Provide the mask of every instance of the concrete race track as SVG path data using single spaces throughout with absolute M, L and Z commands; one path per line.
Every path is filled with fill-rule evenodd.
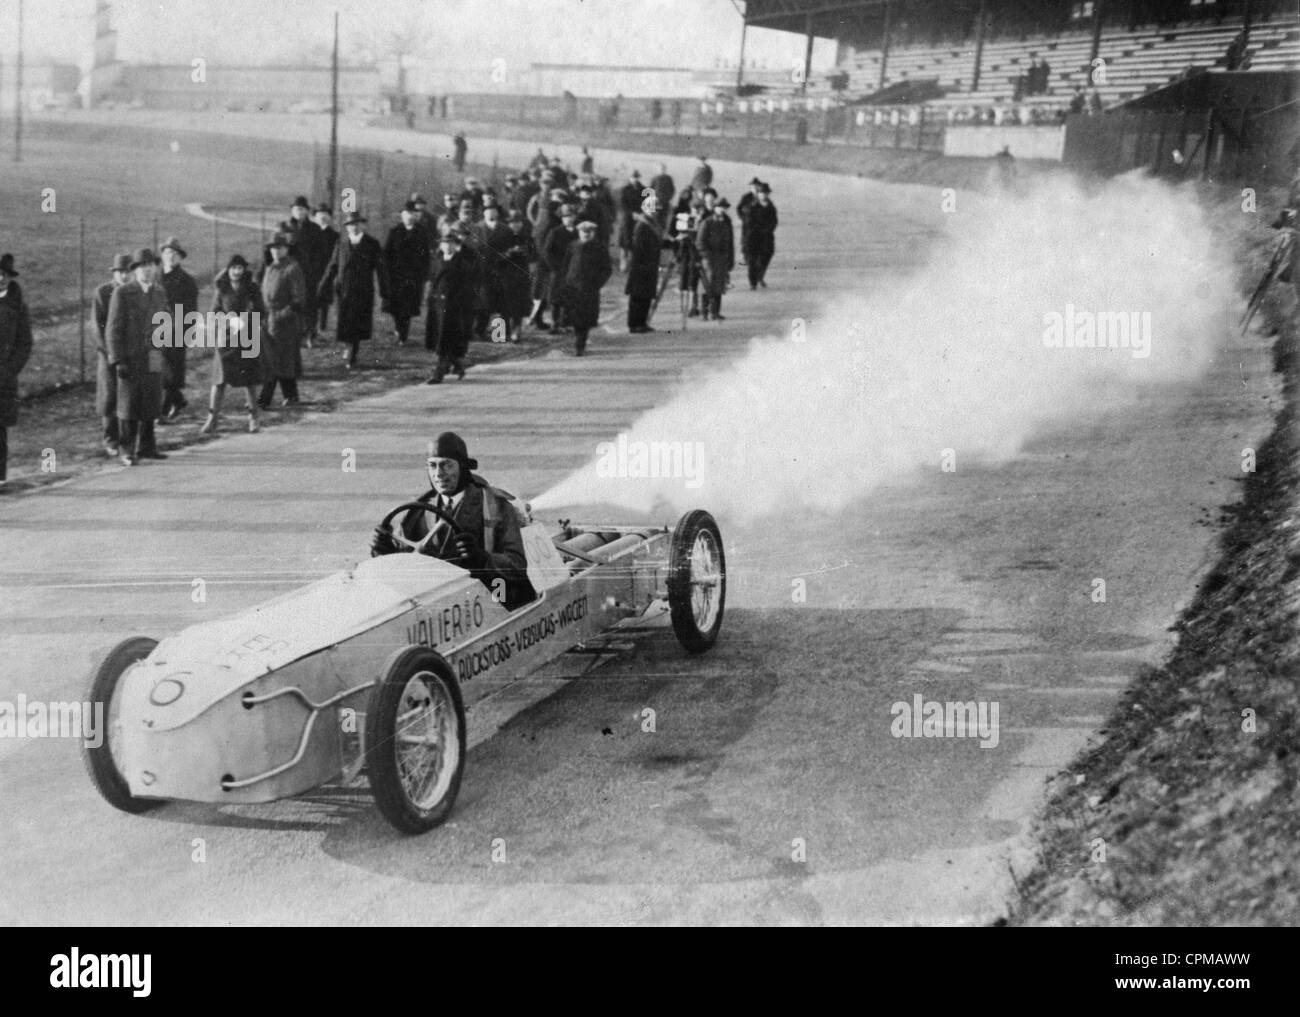
M 0 855 L 6 875 L 0 918 L 4 923 L 981 923 L 997 917 L 1010 884 L 1009 867 L 1045 776 L 1063 765 L 1100 723 L 1123 683 L 1165 649 L 1165 629 L 1211 557 L 1216 530 L 1204 520 L 1236 495 L 1241 450 L 1266 433 L 1272 380 L 1264 353 L 1245 347 L 1225 350 L 1205 377 L 1039 436 L 1012 461 L 884 488 L 834 517 L 799 511 L 746 524 L 720 517 L 732 574 L 722 638 L 712 653 L 688 658 L 668 632 L 647 636 L 598 668 L 585 656 L 568 663 L 572 682 L 547 682 L 473 711 L 466 780 L 449 824 L 423 837 L 399 837 L 377 814 L 363 782 L 264 806 L 171 805 L 142 817 L 115 813 L 93 791 L 73 740 L 0 740 Z M 424 442 L 443 428 L 461 432 L 489 480 L 529 497 L 555 484 L 648 408 L 661 404 L 700 371 L 740 358 L 753 335 L 783 333 L 790 320 L 836 289 L 872 284 L 924 261 L 936 205 L 934 192 L 821 174 L 768 170 L 783 218 L 768 291 L 729 294 L 726 322 L 644 337 L 594 333 L 588 359 L 556 354 L 473 369 L 464 382 L 400 390 L 256 435 L 238 434 L 129 470 L 116 468 L 0 505 L 0 699 L 77 700 L 92 660 L 127 634 L 160 635 L 231 611 L 357 561 L 382 511 L 424 490 Z M 892 738 L 891 704 L 925 699 L 997 701 L 1000 741 Z M 718 164 L 718 185 L 734 199 L 753 168 Z M 622 329 L 621 276 L 606 289 L 606 317 Z M 499 142 L 503 165 L 536 147 Z M 1093 577 L 1107 578 L 1107 602 L 1089 600 Z M 807 602 L 790 599 L 795 577 L 806 578 Z M 206 581 L 206 604 L 191 601 L 193 579 Z M 356 472 L 341 470 L 342 449 L 356 450 Z M 679 182 L 690 175 L 685 161 L 668 160 Z M 655 732 L 642 731 L 643 709 L 655 710 Z

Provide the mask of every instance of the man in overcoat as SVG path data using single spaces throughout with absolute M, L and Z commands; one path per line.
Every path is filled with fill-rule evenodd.
M 154 427 L 161 405 L 161 381 L 165 343 L 175 343 L 183 333 L 183 323 L 174 323 L 165 291 L 157 279 L 157 258 L 149 248 L 134 251 L 129 264 L 133 277 L 114 291 L 110 300 L 105 333 L 109 362 L 117 377 L 117 409 L 122 462 L 130 466 L 142 459 L 166 459 L 166 455 L 158 450 Z M 155 332 L 161 341 L 154 343 Z
M 96 290 L 93 305 L 93 311 L 97 330 L 96 413 L 100 416 L 102 428 L 102 441 L 105 452 L 113 459 L 121 455 L 116 407 L 117 403 L 117 378 L 109 362 L 105 336 L 110 302 L 113 292 L 131 278 L 130 254 L 120 253 L 115 256 L 111 271 L 111 280 L 101 285 Z
M 360 343 L 371 340 L 376 286 L 382 302 L 389 300 L 389 276 L 382 248 L 379 242 L 364 229 L 368 218 L 354 210 L 344 222 L 345 234 L 337 243 L 334 254 L 319 285 L 322 290 L 331 290 L 338 302 L 338 340 L 346 346 L 345 356 L 348 369 L 356 369 Z

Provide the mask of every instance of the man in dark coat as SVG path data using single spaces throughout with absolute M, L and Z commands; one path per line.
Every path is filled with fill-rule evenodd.
M 19 275 L 15 267 L 15 260 L 13 254 L 4 254 L 0 259 L 0 485 L 7 480 L 8 428 L 17 424 L 18 392 L 18 377 L 29 358 L 33 344 L 30 316 L 21 287 L 16 281 Z
M 371 340 L 376 283 L 382 301 L 389 300 L 389 280 L 382 247 L 378 240 L 366 233 L 365 224 L 369 221 L 359 212 L 352 212 L 344 223 L 346 235 L 340 239 L 320 285 L 320 291 L 331 289 L 338 302 L 338 340 L 347 346 L 346 359 L 348 370 L 357 366 L 360 342 Z
M 589 182 L 583 182 L 578 185 L 578 201 L 576 207 L 576 213 L 579 223 L 586 221 L 595 223 L 597 230 L 597 240 L 607 248 L 610 242 L 611 232 L 611 225 L 601 204 L 596 200 L 594 186 Z
M 116 458 L 121 454 L 116 406 L 117 402 L 117 378 L 109 362 L 105 336 L 110 302 L 113 292 L 131 278 L 129 254 L 122 253 L 115 256 L 112 268 L 112 280 L 96 288 L 93 310 L 97 330 L 96 412 L 101 417 L 103 446 L 109 457 Z
M 613 273 L 607 244 L 601 243 L 597 224 L 591 221 L 584 221 L 578 224 L 578 239 L 568 246 L 558 275 L 561 281 L 559 295 L 561 303 L 565 306 L 569 322 L 575 333 L 575 354 L 582 357 L 585 353 L 589 332 L 598 324 L 600 307 L 600 290 Z
M 770 199 L 770 186 L 763 182 L 759 187 L 755 202 L 750 208 L 747 219 L 749 226 L 748 244 L 745 254 L 751 290 L 761 286 L 766 289 L 765 274 L 774 253 L 774 233 L 778 223 L 777 209 Z
M 658 292 L 660 252 L 664 243 L 658 224 L 657 197 L 651 195 L 645 198 L 641 211 L 636 212 L 633 223 L 630 256 L 625 291 L 629 298 L 627 320 L 629 333 L 638 334 L 656 331 L 648 324 L 650 307 Z
M 479 464 L 469 456 L 465 442 L 453 432 L 443 432 L 430 444 L 427 465 L 430 489 L 417 500 L 434 506 L 455 523 L 456 529 L 426 512 L 408 512 L 399 523 L 404 539 L 414 542 L 425 541 L 419 552 L 457 564 L 479 579 L 508 610 L 533 600 L 537 595 L 527 575 L 527 559 L 517 514 L 508 494 L 490 485 L 472 472 Z M 389 528 L 377 527 L 371 543 L 372 557 L 411 550 L 396 543 Z
M 427 384 L 440 384 L 449 369 L 453 369 L 462 380 L 466 371 L 465 357 L 468 350 L 470 314 L 473 302 L 474 268 L 472 260 L 462 249 L 463 236 L 455 226 L 447 228 L 440 239 L 439 252 L 434 256 L 429 293 L 425 343 L 427 348 L 435 353 L 437 358 L 435 369 Z
M 307 288 L 307 299 L 302 312 L 303 330 L 309 349 L 317 332 L 317 307 L 316 294 L 331 254 L 320 226 L 312 220 L 310 204 L 305 196 L 297 196 L 291 209 L 290 219 L 281 224 L 282 231 L 288 234 L 291 244 L 290 252 L 302 271 Z
M 339 232 L 332 224 L 332 209 L 327 203 L 321 203 L 315 210 L 313 219 L 321 231 L 323 241 L 322 252 L 322 274 L 332 258 L 339 238 Z M 327 289 L 322 291 L 317 287 L 318 320 L 317 329 L 318 334 L 323 333 L 327 327 L 329 309 L 333 300 L 332 292 Z
M 538 256 L 535 240 L 526 232 L 527 223 L 522 212 L 513 208 L 508 214 L 506 234 L 492 241 L 492 249 L 498 261 L 501 311 L 507 322 L 507 341 L 516 342 L 520 340 L 523 319 L 528 315 L 531 308 L 531 266 Z
M 453 139 L 454 156 L 453 161 L 454 166 L 457 173 L 463 173 L 468 149 L 466 138 L 461 132 L 457 132 Z
M 150 249 L 139 249 L 131 256 L 130 267 L 133 278 L 114 291 L 110 300 L 106 329 L 106 343 L 109 361 L 118 378 L 117 403 L 122 460 L 127 465 L 135 465 L 141 458 L 166 459 L 167 455 L 157 450 L 154 423 L 160 409 L 163 349 L 155 346 L 153 338 L 158 321 L 171 322 L 172 314 L 165 291 L 157 279 L 157 258 Z M 166 331 L 168 342 L 176 342 L 178 330 L 173 323 Z
M 490 197 L 483 209 L 483 219 L 470 229 L 479 264 L 477 303 L 481 305 L 486 319 L 484 328 L 500 328 L 492 322 L 504 317 L 503 313 L 501 248 L 510 240 L 510 231 L 502 219 L 501 206 Z
M 186 315 L 198 312 L 198 285 L 180 264 L 188 255 L 175 236 L 167 238 L 160 250 L 161 268 L 159 279 L 167 296 L 168 308 L 184 323 Z M 181 344 L 178 348 L 168 346 L 163 352 L 163 396 L 160 411 L 160 423 L 176 420 L 182 409 L 188 404 L 183 392 L 186 375 L 186 348 Z
M 707 160 L 707 156 L 702 154 L 698 157 L 698 163 L 694 171 L 691 183 L 693 190 L 698 193 L 711 186 L 713 178 L 713 171 Z
M 696 237 L 701 220 L 706 214 L 703 201 L 689 185 L 684 188 L 669 221 L 667 236 L 676 248 L 679 292 L 690 294 L 688 317 L 695 317 L 699 315 L 700 256 L 696 244 Z
M 734 232 L 732 223 L 726 212 L 730 202 L 724 197 L 717 200 L 710 215 L 700 223 L 695 244 L 699 253 L 701 277 L 704 285 L 704 298 L 703 319 L 725 320 L 720 312 L 721 300 L 727 288 L 729 274 L 734 265 Z
M 416 222 L 425 230 L 428 240 L 430 253 L 436 245 L 437 234 L 436 229 L 436 218 L 428 208 L 427 200 L 418 192 L 413 192 L 410 199 L 416 210 Z
M 559 210 L 560 224 L 549 231 L 544 242 L 541 256 L 546 265 L 550 282 L 547 296 L 552 308 L 552 333 L 558 333 L 568 326 L 568 309 L 560 298 L 560 292 L 564 282 L 561 272 L 569 246 L 578 240 L 576 210 L 570 205 L 564 205 Z
M 617 197 L 617 240 L 620 251 L 620 272 L 627 272 L 632 243 L 633 221 L 642 208 L 643 188 L 639 171 L 634 169 L 630 175 L 628 183 L 619 189 Z
M 310 349 L 317 332 L 317 295 L 320 281 L 332 253 L 321 227 L 311 217 L 311 209 L 306 197 L 300 195 L 294 199 L 289 218 L 278 223 L 277 232 L 287 234 L 291 244 L 290 252 L 303 274 L 308 288 L 308 301 L 302 313 L 302 333 Z M 264 249 L 263 265 L 271 263 L 269 249 Z
M 660 213 L 659 220 L 661 228 L 666 227 L 676 189 L 674 181 L 665 163 L 659 163 L 659 171 L 649 182 L 649 186 L 654 190 L 659 203 Z
M 429 274 L 431 254 L 427 230 L 418 222 L 418 211 L 414 202 L 408 200 L 401 212 L 401 221 L 390 230 L 385 245 L 385 257 L 390 279 L 389 298 L 383 310 L 393 316 L 398 345 L 405 345 L 408 339 L 411 319 L 419 315 L 423 296 L 423 288 Z
M 741 222 L 741 262 L 745 263 L 746 257 L 744 253 L 748 247 L 749 233 L 748 212 L 757 199 L 757 194 L 763 183 L 755 176 L 749 183 L 750 190 L 741 196 L 737 204 L 737 215 Z

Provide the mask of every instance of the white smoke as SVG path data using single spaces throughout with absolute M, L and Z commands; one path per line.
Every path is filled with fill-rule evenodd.
M 702 507 L 741 522 L 800 506 L 835 512 L 884 483 L 904 480 L 919 470 L 939 470 L 946 449 L 960 466 L 1009 459 L 1039 430 L 1085 419 L 1138 398 L 1144 387 L 1186 381 L 1202 372 L 1226 337 L 1235 297 L 1231 260 L 1218 246 L 1194 194 L 1136 174 L 1089 189 L 1059 178 L 1026 189 L 1026 193 L 985 198 L 963 194 L 924 270 L 875 292 L 844 293 L 807 323 L 806 342 L 787 336 L 756 338 L 742 360 L 689 386 L 665 405 L 648 412 L 597 458 L 533 501 L 536 510 L 597 504 L 641 512 Z M 1043 339 L 1054 314 L 1066 320 L 1072 306 L 1076 329 L 1088 314 L 1149 312 L 1150 348 L 1050 348 Z M 704 467 L 685 477 L 666 450 L 703 449 Z M 671 476 L 637 476 L 657 468 Z

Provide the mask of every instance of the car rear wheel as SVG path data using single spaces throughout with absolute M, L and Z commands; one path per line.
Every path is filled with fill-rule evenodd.
M 707 511 L 695 510 L 683 516 L 674 529 L 669 564 L 668 596 L 673 628 L 680 643 L 688 652 L 698 653 L 713 647 L 721 627 L 725 602 L 725 560 L 721 535 L 715 520 Z
M 131 666 L 147 657 L 157 645 L 157 640 L 146 637 L 133 637 L 122 642 L 112 649 L 91 677 L 86 700 L 92 704 L 102 704 L 102 731 L 98 746 L 91 747 L 83 741 L 82 755 L 88 774 L 102 797 L 112 806 L 127 813 L 140 814 L 163 804 L 162 800 L 136 797 L 132 795 L 122 771 L 122 761 L 120 755 L 121 731 L 119 683 L 122 676 Z
M 390 660 L 366 716 L 366 759 L 368 776 L 379 812 L 397 829 L 405 833 L 423 833 L 443 823 L 450 814 L 459 790 L 466 756 L 466 722 L 461 696 L 452 669 L 440 655 L 426 647 L 412 646 L 398 651 Z

